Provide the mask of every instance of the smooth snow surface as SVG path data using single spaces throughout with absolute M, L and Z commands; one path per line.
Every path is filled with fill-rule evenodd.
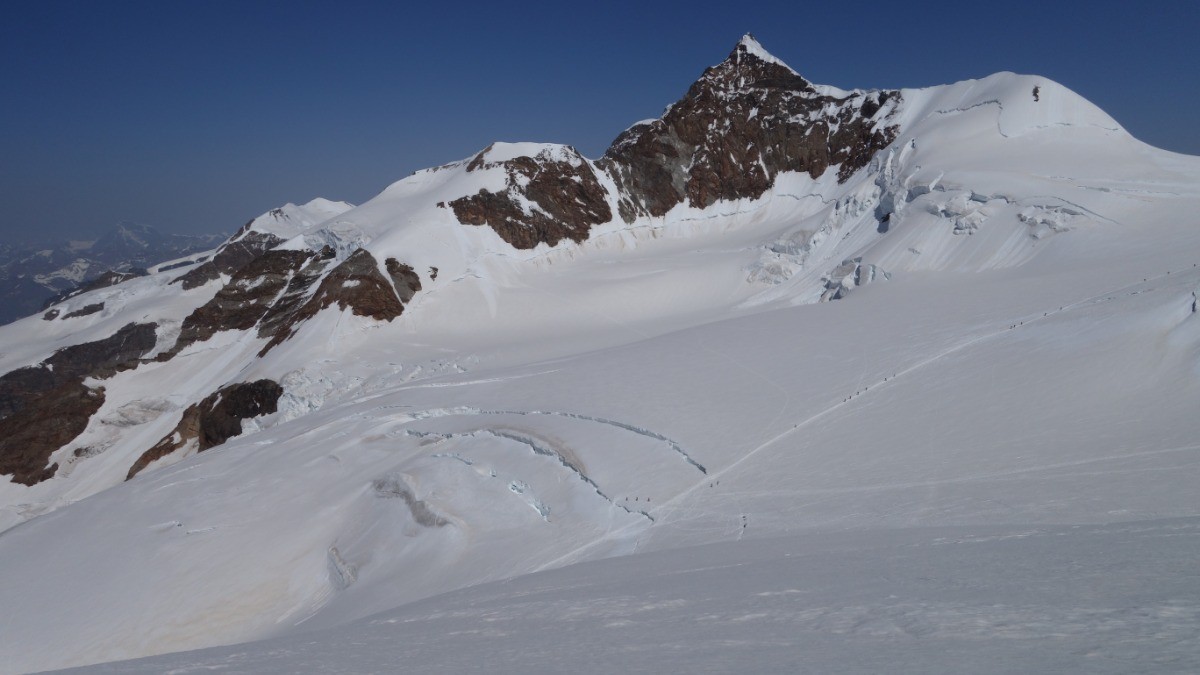
M 457 591 L 320 633 L 83 669 L 88 673 L 295 672 L 348 673 L 391 672 L 416 666 L 424 673 L 507 672 L 669 672 L 880 673 L 1195 672 L 1200 669 L 1200 586 L 1190 581 L 1200 549 L 1200 521 L 1192 518 L 1105 526 L 936 528 L 820 534 L 719 544 L 593 562 Z
M 589 163 L 567 146 L 495 143 L 472 171 L 467 160 L 410 175 L 360 207 L 324 202 L 267 213 L 253 224 L 299 248 L 331 247 L 340 258 L 359 248 L 412 265 L 424 287 L 391 324 L 326 309 L 262 359 L 254 332 L 226 331 L 171 358 L 105 379 L 106 401 L 81 437 L 55 454 L 59 475 L 30 488 L 0 481 L 0 671 L 21 673 L 259 640 L 274 641 L 97 668 L 103 672 L 228 669 L 235 672 L 528 671 L 635 669 L 732 672 L 1186 672 L 1198 670 L 1196 559 L 1200 510 L 1200 371 L 1200 161 L 1142 145 L 1091 104 L 1045 78 L 1007 74 L 904 94 L 897 140 L 854 177 L 783 175 L 761 199 L 677 207 L 662 217 L 597 225 L 586 242 L 515 251 L 488 227 L 461 226 L 440 202 L 507 187 L 500 162 L 520 156 Z M 219 282 L 182 292 L 171 270 L 69 299 L 65 312 L 103 299 L 104 311 L 63 322 L 28 318 L 0 329 L 0 370 L 35 364 L 60 347 L 105 337 L 130 321 L 158 321 L 159 351 L 174 345 L 182 319 L 218 292 Z M 243 435 L 202 454 L 174 453 L 124 483 L 131 462 L 175 427 L 182 410 L 226 384 L 266 377 L 284 386 L 279 412 L 247 421 Z

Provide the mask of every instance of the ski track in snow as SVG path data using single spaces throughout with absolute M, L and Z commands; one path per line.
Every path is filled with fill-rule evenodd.
M 1200 450 L 1200 443 L 1186 446 L 1113 454 L 1072 461 L 1052 463 L 999 472 L 935 480 L 817 489 L 769 493 L 761 490 L 744 494 L 756 496 L 767 494 L 782 494 L 802 496 L 811 495 L 830 495 L 917 488 L 967 483 L 1000 481 L 1018 476 L 1025 480 L 1032 474 L 1059 469 L 1079 467 L 1100 463 L 1170 454 L 1194 452 Z M 1113 472 L 1095 471 L 1087 472 L 1036 477 L 1048 480 L 1061 478 L 1065 475 L 1076 476 L 1104 475 Z M 1150 471 L 1174 470 L 1172 467 L 1153 467 L 1139 470 Z M 726 496 L 735 496 L 739 493 L 722 493 Z M 1131 470 L 1123 468 L 1122 474 Z
M 737 468 L 765 449 L 803 429 L 826 416 L 855 402 L 869 392 L 911 374 L 960 351 L 1023 327 L 1083 307 L 1112 300 L 1131 289 L 1167 278 L 1172 272 L 1168 271 L 1162 274 L 1106 291 L 1037 315 L 1015 320 L 1006 327 L 982 334 L 953 346 L 870 384 L 808 417 L 761 443 L 727 466 L 707 475 L 705 479 L 696 483 L 656 506 L 653 511 L 656 520 L 661 520 L 679 512 L 678 503 L 705 486 L 715 481 Z M 538 567 L 536 571 L 551 569 L 576 560 L 578 556 L 596 546 L 627 534 L 632 526 L 628 525 L 616 529 L 556 559 Z M 1113 459 L 1152 454 L 1162 454 L 1200 449 L 1199 445 L 1135 453 L 1063 464 L 1064 467 Z M 927 483 L 917 483 L 912 485 L 872 486 L 839 490 L 848 492 L 923 486 Z M 1003 472 L 992 476 L 997 478 L 1037 469 L 1024 469 L 1019 471 Z M 971 480 L 987 480 L 989 476 L 979 476 L 968 479 L 957 479 L 944 482 L 967 482 Z M 1134 295 L 1155 289 L 1146 289 L 1129 294 Z M 744 533 L 744 528 L 739 528 L 738 538 Z
M 491 384 L 555 373 L 559 369 L 553 369 L 544 371 L 500 377 L 488 378 L 473 380 L 446 382 L 437 382 L 419 383 L 401 386 L 387 391 L 385 395 L 397 391 L 424 388 L 447 388 L 480 385 L 481 384 Z

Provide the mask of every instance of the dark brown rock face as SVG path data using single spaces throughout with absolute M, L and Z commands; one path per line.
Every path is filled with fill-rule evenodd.
M 411 266 L 401 263 L 395 258 L 386 258 L 385 265 L 401 303 L 408 303 L 422 287 L 419 276 Z M 436 268 L 432 268 L 431 275 L 431 280 L 436 278 Z
M 104 404 L 104 388 L 91 389 L 83 385 L 81 380 L 72 380 L 53 389 L 27 396 L 24 402 L 28 412 L 0 419 L 0 474 L 11 475 L 12 482 L 30 486 L 53 477 L 59 467 L 57 462 L 48 466 L 50 455 L 84 431 L 90 418 Z
M 209 302 L 193 311 L 182 323 L 179 337 L 174 347 L 159 357 L 163 360 L 171 358 L 186 346 L 207 340 L 220 331 L 252 329 L 273 311 L 277 315 L 285 312 L 288 304 L 296 304 L 302 299 L 304 290 L 316 277 L 324 266 L 320 261 L 321 255 L 310 251 L 272 250 L 260 254 L 237 270 L 229 281 Z M 272 317 L 275 324 L 280 320 Z
M 358 249 L 334 268 L 322 280 L 316 291 L 301 312 L 311 315 L 336 303 L 340 309 L 349 308 L 356 315 L 389 321 L 399 316 L 404 308 L 397 294 L 397 290 L 383 275 L 375 258 L 365 249 Z
M 389 321 L 401 314 L 405 305 L 421 288 L 420 278 L 411 267 L 391 257 L 387 262 L 387 278 L 380 270 L 376 260 L 366 249 L 359 249 L 331 269 L 336 253 L 326 246 L 319 252 L 300 250 L 271 250 L 263 252 L 236 270 L 229 281 L 211 300 L 184 319 L 176 345 L 159 356 L 160 361 L 169 359 L 189 345 L 207 340 L 220 331 L 257 329 L 258 337 L 271 338 L 258 355 L 263 355 L 295 334 L 301 324 L 335 303 L 342 309 L 349 308 L 354 314 Z
M 820 94 L 811 84 L 785 66 L 762 59 L 741 42 L 724 62 L 709 69 L 661 119 L 630 128 L 616 139 L 599 164 L 614 177 L 622 191 L 621 216 L 627 220 L 638 215 L 660 216 L 684 200 L 697 207 L 706 207 L 718 200 L 757 198 L 773 185 L 776 175 L 782 171 L 804 172 L 815 178 L 832 166 L 839 166 L 838 177 L 843 182 L 868 163 L 874 154 L 894 141 L 899 127 L 886 124 L 893 109 L 885 104 L 900 97 L 898 92 L 859 93 L 842 98 Z
M 47 466 L 51 454 L 83 432 L 89 419 L 104 402 L 104 388 L 91 389 L 83 384 L 87 377 L 102 379 L 136 366 L 141 356 L 153 349 L 156 341 L 156 324 L 130 324 L 106 339 L 63 348 L 37 366 L 18 369 L 0 377 L 0 475 L 11 475 L 13 483 L 32 485 L 52 477 L 58 469 L 58 464 Z
M 96 313 L 104 309 L 104 303 L 91 303 L 79 309 L 69 313 L 63 316 L 63 319 L 67 319 L 84 316 Z
M 404 293 L 410 299 L 421 286 L 413 273 L 414 289 L 403 271 L 412 272 L 410 267 L 396 263 L 397 272 L 393 273 L 389 265 L 389 274 L 395 279 L 398 274 L 405 285 L 402 292 L 399 282 L 395 287 L 380 271 L 376 260 L 366 249 L 358 249 L 326 274 L 315 291 L 303 304 L 278 315 L 278 326 L 273 329 L 273 339 L 260 351 L 260 356 L 265 354 L 272 348 L 290 338 L 298 329 L 299 325 L 316 315 L 320 311 L 336 303 L 340 309 L 349 308 L 355 315 L 390 321 L 399 316 L 405 308 L 399 293 Z
M 142 324 L 130 323 L 120 329 L 110 337 L 102 340 L 70 346 L 59 350 L 43 362 L 51 371 L 54 378 L 67 378 L 80 376 L 104 379 L 118 372 L 136 367 L 139 358 L 155 347 L 157 323 Z
M 327 246 L 303 263 L 302 267 L 290 278 L 283 293 L 266 312 L 259 324 L 258 337 L 273 337 L 291 327 L 293 315 L 302 307 L 309 297 L 313 285 L 318 281 L 336 256 L 334 250 Z
M 498 193 L 484 191 L 454 200 L 449 205 L 463 224 L 491 226 L 506 242 L 519 249 L 530 249 L 544 242 L 553 246 L 564 238 L 577 242 L 586 239 L 592 226 L 611 220 L 612 215 L 606 190 L 602 187 L 591 165 L 572 148 L 567 148 L 570 157 L 551 157 L 545 152 L 536 157 L 520 157 L 490 165 L 485 159 L 490 147 L 478 155 L 467 167 L 468 171 L 499 166 L 507 172 L 507 191 Z M 536 205 L 536 209 L 523 208 L 519 195 Z
M 249 222 L 229 241 L 218 249 L 212 258 L 174 279 L 171 283 L 180 283 L 185 290 L 195 288 L 217 279 L 222 275 L 232 276 L 265 252 L 282 243 L 281 239 L 271 234 L 248 231 Z
M 543 153 L 535 157 L 520 157 L 492 165 L 486 164 L 487 149 L 467 164 L 468 171 L 500 165 L 507 173 L 507 189 L 502 192 L 481 191 L 446 203 L 462 224 L 490 226 L 513 247 L 528 249 L 544 242 L 553 246 L 565 238 L 577 242 L 586 239 L 592 226 L 612 220 L 610 201 L 614 196 L 618 214 L 627 223 L 640 216 L 661 216 L 684 201 L 702 209 L 720 200 L 757 199 L 773 186 L 779 172 L 806 173 L 815 178 L 835 166 L 839 182 L 845 182 L 895 139 L 899 128 L 891 122 L 901 95 L 895 91 L 851 93 L 841 97 L 823 93 L 787 67 L 761 54 L 752 39 L 743 39 L 724 62 L 707 70 L 660 119 L 636 125 L 619 135 L 600 161 L 589 163 L 568 147 L 569 161 Z M 610 196 L 596 170 L 608 175 L 618 189 Z
M 173 431 L 140 456 L 127 473 L 127 480 L 132 478 L 152 462 L 177 450 L 193 440 L 197 441 L 197 451 L 202 452 L 217 446 L 242 433 L 242 420 L 276 412 L 278 400 L 284 391 L 279 384 L 269 379 L 262 379 L 254 382 L 233 384 L 226 386 L 185 410 L 179 423 Z

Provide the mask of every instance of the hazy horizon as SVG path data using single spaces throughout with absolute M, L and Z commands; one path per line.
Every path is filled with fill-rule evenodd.
M 5 242 L 52 237 L 95 238 L 121 221 L 143 223 L 168 233 L 231 232 L 252 217 L 287 202 L 302 203 L 317 197 L 361 203 L 415 170 L 467 157 L 496 140 L 559 141 L 595 158 L 631 122 L 659 115 L 706 67 L 722 60 L 745 31 L 811 81 L 847 88 L 920 87 L 985 76 L 1000 70 L 1034 73 L 1058 81 L 1106 110 L 1137 138 L 1179 153 L 1200 154 L 1200 138 L 1193 112 L 1200 101 L 1200 48 L 1189 34 L 1200 16 L 1197 5 L 1177 6 L 1171 12 L 1131 14 L 1118 3 L 1010 3 L 1006 6 L 948 4 L 919 15 L 892 3 L 874 1 L 834 7 L 768 2 L 733 9 L 717 3 L 580 6 L 526 3 L 519 10 L 493 4 L 458 5 L 452 17 L 439 7 L 402 8 L 383 3 L 328 4 L 158 3 L 12 2 L 0 73 L 11 102 L 0 111 Z

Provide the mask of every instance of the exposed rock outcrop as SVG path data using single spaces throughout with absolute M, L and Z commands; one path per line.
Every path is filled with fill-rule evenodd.
M 63 316 L 63 319 L 67 319 L 84 316 L 96 313 L 104 309 L 104 302 L 89 304 L 77 310 L 70 312 Z
M 49 390 L 27 396 L 23 402 L 27 412 L 0 419 L 0 474 L 11 475 L 12 482 L 31 486 L 53 477 L 59 468 L 58 463 L 49 464 L 50 456 L 84 431 L 91 416 L 99 410 L 105 399 L 103 387 L 92 389 L 83 385 L 81 379 L 75 379 Z
M 90 418 L 104 403 L 104 388 L 89 388 L 83 382 L 88 378 L 104 379 L 119 371 L 135 367 L 141 357 L 155 347 L 157 325 L 130 323 L 106 339 L 63 348 L 38 365 L 11 371 L 0 378 L 0 475 L 11 475 L 13 482 L 30 485 L 52 478 L 58 468 L 57 463 L 48 466 L 50 456 L 84 431 Z
M 764 51 L 750 36 L 744 37 L 724 62 L 708 69 L 660 119 L 640 123 L 620 134 L 600 160 L 592 163 L 567 146 L 493 162 L 489 161 L 493 145 L 468 162 L 467 171 L 499 167 L 506 172 L 506 189 L 500 192 L 481 191 L 446 203 L 462 224 L 492 227 L 507 243 L 524 250 L 545 243 L 553 246 L 565 239 L 582 242 L 592 227 L 612 220 L 611 202 L 616 204 L 619 217 L 627 223 L 641 216 L 660 217 L 682 202 L 703 209 L 720 200 L 757 199 L 770 189 L 781 172 L 807 173 L 815 179 L 834 167 L 840 183 L 868 165 L 873 155 L 894 141 L 899 130 L 893 119 L 901 96 L 898 91 L 848 92 L 818 88 Z M 605 185 L 615 185 L 615 195 Z
M 263 325 L 276 326 L 284 320 L 279 317 L 302 301 L 304 292 L 332 257 L 331 250 L 320 253 L 301 250 L 270 250 L 262 253 L 239 268 L 228 282 L 211 300 L 195 310 L 184 319 L 177 342 L 171 349 L 159 356 L 159 360 L 167 360 L 189 345 L 207 340 L 220 331 L 235 330 L 250 330 L 271 314 L 271 320 Z
M 228 242 L 219 248 L 212 258 L 197 266 L 175 279 L 171 283 L 180 283 L 185 290 L 195 288 L 217 279 L 222 275 L 232 276 L 255 260 L 263 253 L 283 242 L 280 238 L 268 233 L 247 231 L 248 223 Z
M 387 258 L 385 262 L 386 268 L 395 288 L 397 295 L 402 303 L 408 303 L 422 287 L 419 276 L 411 266 L 401 263 L 395 258 Z M 436 268 L 431 268 L 431 280 L 436 279 Z
M 899 91 L 849 92 L 817 87 L 768 54 L 749 35 L 741 40 L 726 60 L 708 70 L 658 119 L 641 123 L 620 134 L 600 160 L 590 161 L 568 146 L 490 146 L 465 164 L 466 172 L 488 172 L 488 188 L 442 203 L 464 225 L 490 227 L 513 248 L 525 249 L 587 239 L 592 229 L 617 217 L 629 222 L 641 217 L 660 217 L 681 203 L 704 209 L 717 202 L 761 198 L 784 172 L 804 173 L 814 178 L 833 172 L 840 183 L 848 180 L 896 138 Z M 330 219 L 350 206 L 323 203 L 275 210 L 247 224 L 208 259 L 171 281 L 189 290 L 223 278 L 229 282 L 183 320 L 175 344 L 156 358 L 166 360 L 222 331 L 253 331 L 265 341 L 260 357 L 293 336 L 305 322 L 331 306 L 380 321 L 393 321 L 423 288 L 421 274 L 399 258 L 376 259 L 365 247 L 370 240 L 353 222 Z M 0 421 L 52 392 L 55 399 L 37 404 L 77 420 L 62 433 L 83 427 L 101 395 L 82 386 L 83 378 L 132 363 L 154 346 L 153 327 L 115 361 L 98 354 L 80 356 L 88 366 L 76 366 L 69 355 L 89 348 L 88 344 L 61 351 L 42 365 L 0 377 Z M 828 275 L 823 299 L 841 298 L 849 289 L 886 274 L 853 260 Z M 21 480 L 39 480 L 50 446 L 62 446 L 56 436 L 10 463 Z M 217 397 L 184 414 L 179 438 L 207 435 L 201 427 L 222 414 Z M 82 316 L 103 310 L 102 302 L 69 311 L 61 307 L 44 314 L 47 320 Z M 753 278 L 774 281 L 789 270 L 752 272 Z M 166 439 L 146 456 L 179 447 Z M 437 268 L 430 266 L 428 282 L 436 278 Z M 116 274 L 101 283 L 124 280 Z
M 288 281 L 285 289 L 263 316 L 258 326 L 258 337 L 273 337 L 282 332 L 286 333 L 294 327 L 293 317 L 297 310 L 302 307 L 310 295 L 312 288 L 333 261 L 335 253 L 331 247 L 325 247 L 306 261 Z
M 278 400 L 284 391 L 279 384 L 269 379 L 261 379 L 254 382 L 229 385 L 220 389 L 199 402 L 188 407 L 174 430 L 136 460 L 127 473 L 127 480 L 132 478 L 154 461 L 166 456 L 192 442 L 196 442 L 196 452 L 202 452 L 217 446 L 242 433 L 242 420 L 276 412 Z
M 785 65 L 768 58 L 748 35 L 721 64 L 708 69 L 680 101 L 671 106 L 662 118 L 634 126 L 616 139 L 599 164 L 613 176 L 622 192 L 621 215 L 627 221 L 638 215 L 661 216 L 683 200 L 700 209 L 717 201 L 761 197 L 781 171 L 803 172 L 817 178 L 831 166 L 838 166 L 838 179 L 843 182 L 868 163 L 873 155 L 894 141 L 899 127 L 888 124 L 901 94 L 891 91 L 850 93 L 845 98 L 822 93 Z
M 601 185 L 592 165 L 573 148 L 567 147 L 558 153 L 543 151 L 535 157 L 522 156 L 491 164 L 486 159 L 493 146 L 489 146 L 468 164 L 467 171 L 501 166 L 506 173 L 507 190 L 496 193 L 481 190 L 477 193 L 451 201 L 449 205 L 461 223 L 471 225 L 489 225 L 509 244 L 519 249 L 530 249 L 542 242 L 553 246 L 565 238 L 578 242 L 586 239 L 592 226 L 611 220 L 612 213 L 608 203 L 608 193 Z
M 390 321 L 402 313 L 405 305 L 421 288 L 420 278 L 410 266 L 390 257 L 386 262 L 387 276 L 383 274 L 376 259 L 366 249 L 358 249 L 332 268 L 336 252 L 327 245 L 321 251 L 278 249 L 262 252 L 236 270 L 227 284 L 211 300 L 185 317 L 175 346 L 159 355 L 159 360 L 168 360 L 190 345 L 207 340 L 220 331 L 257 329 L 258 338 L 272 338 L 260 352 L 260 357 L 296 333 L 300 325 L 331 305 L 379 320 Z
M 272 340 L 260 351 L 260 356 L 294 335 L 300 325 L 324 309 L 336 303 L 340 309 L 350 309 L 356 315 L 390 322 L 404 311 L 404 303 L 400 296 L 400 282 L 394 286 L 380 271 L 377 260 L 366 249 L 358 249 L 326 274 L 315 291 L 305 302 L 294 309 L 287 309 L 271 319 L 275 325 L 271 330 Z M 404 292 L 410 298 L 420 287 L 419 279 L 415 279 L 415 289 L 410 285 L 404 269 L 415 276 L 410 267 L 400 265 L 397 261 L 395 274 L 388 270 L 394 280 L 398 276 L 406 284 Z M 264 322 L 264 328 L 271 322 Z M 260 336 L 267 335 L 260 330 Z
M 404 307 L 398 294 L 399 288 L 391 283 L 384 277 L 374 256 L 365 249 L 359 249 L 343 261 L 324 278 L 308 305 L 314 307 L 313 313 L 336 303 L 340 309 L 350 309 L 356 315 L 382 320 L 391 321 L 403 312 Z M 415 279 L 415 288 L 406 285 L 405 294 L 410 298 L 420 287 L 419 279 Z M 397 272 L 407 285 L 408 281 L 403 269 Z M 410 268 L 404 266 L 409 274 L 415 275 Z

